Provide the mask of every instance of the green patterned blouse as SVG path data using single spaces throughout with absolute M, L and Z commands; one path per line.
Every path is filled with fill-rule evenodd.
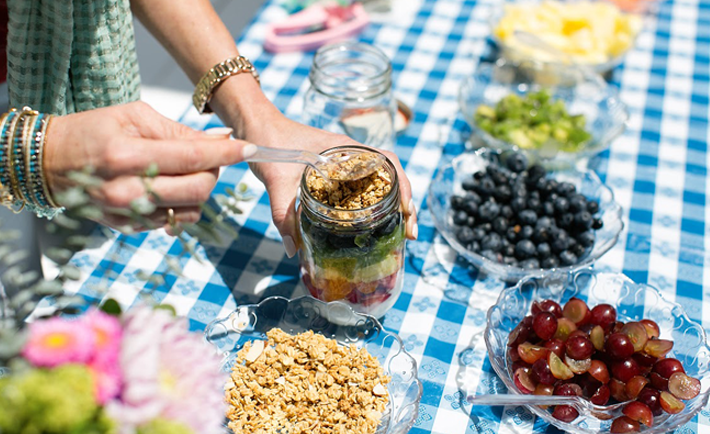
M 140 82 L 135 46 L 134 32 L 129 0 L 8 0 L 9 23 L 8 36 L 8 80 L 10 107 L 29 106 L 41 112 L 60 115 L 139 100 Z

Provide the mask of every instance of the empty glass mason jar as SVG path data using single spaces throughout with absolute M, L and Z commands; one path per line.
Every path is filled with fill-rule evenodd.
M 304 97 L 303 123 L 326 130 L 347 135 L 360 143 L 382 149 L 392 150 L 394 146 L 395 134 L 394 124 L 397 106 L 391 90 L 391 64 L 389 58 L 379 49 L 371 45 L 354 42 L 344 42 L 321 47 L 316 53 L 309 75 L 310 87 Z
M 329 191 L 347 191 L 351 197 L 359 191 L 365 192 L 362 201 L 363 205 L 373 204 L 356 209 L 342 209 L 323 202 L 319 192 L 312 192 L 313 182 L 312 169 L 307 168 L 302 176 L 298 216 L 302 244 L 299 253 L 301 275 L 305 285 L 314 297 L 327 302 L 338 300 L 350 305 L 355 311 L 381 317 L 393 306 L 401 292 L 404 274 L 405 223 L 400 206 L 401 202 L 397 174 L 392 162 L 388 159 L 381 171 L 375 174 L 374 181 L 364 185 L 348 184 Z M 389 188 L 377 202 L 364 198 L 375 190 L 372 186 L 382 187 L 382 181 L 387 181 Z M 371 151 L 363 147 L 339 147 L 326 150 L 325 154 Z

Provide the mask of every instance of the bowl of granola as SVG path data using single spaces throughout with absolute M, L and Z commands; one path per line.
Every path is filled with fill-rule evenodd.
M 384 329 L 377 319 L 369 315 L 358 313 L 344 303 L 321 301 L 308 296 L 292 299 L 274 296 L 255 304 L 241 306 L 225 317 L 217 319 L 206 326 L 205 339 L 224 355 L 222 369 L 231 375 L 225 384 L 226 418 L 226 432 L 301 432 L 319 429 L 321 433 L 384 434 L 406 434 L 416 419 L 423 386 L 418 378 L 416 360 L 407 353 L 399 336 Z

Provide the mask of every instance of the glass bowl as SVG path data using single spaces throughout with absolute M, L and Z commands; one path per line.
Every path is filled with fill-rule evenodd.
M 459 89 L 459 106 L 465 120 L 470 126 L 474 134 L 487 147 L 504 150 L 518 150 L 541 162 L 545 166 L 552 169 L 566 168 L 580 161 L 586 160 L 609 148 L 611 142 L 625 131 L 629 115 L 626 105 L 619 99 L 618 91 L 613 86 L 602 84 L 597 80 L 584 81 L 576 85 L 563 85 L 551 86 L 539 84 L 533 76 L 535 70 L 505 61 L 499 61 L 494 64 L 481 62 L 473 75 L 464 80 Z M 562 100 L 571 115 L 584 115 L 586 119 L 586 130 L 593 136 L 576 151 L 568 152 L 561 150 L 555 143 L 536 149 L 520 148 L 510 142 L 496 138 L 478 126 L 474 118 L 477 108 L 483 104 L 493 107 L 506 95 L 515 94 L 521 96 L 547 88 L 553 100 Z
M 646 318 L 657 322 L 661 330 L 660 337 L 674 340 L 674 347 L 669 356 L 681 361 L 688 375 L 700 379 L 702 384 L 701 394 L 691 400 L 685 401 L 686 407 L 682 412 L 674 415 L 665 413 L 654 418 L 654 425 L 650 429 L 642 426 L 641 433 L 666 433 L 686 423 L 707 404 L 710 391 L 710 350 L 703 327 L 690 319 L 681 306 L 668 300 L 654 287 L 633 282 L 623 274 L 597 272 L 587 269 L 565 276 L 525 279 L 514 286 L 503 290 L 494 306 L 489 309 L 484 336 L 490 361 L 495 371 L 508 388 L 508 393 L 519 394 L 507 365 L 507 344 L 509 334 L 529 312 L 533 300 L 552 299 L 562 304 L 574 297 L 584 300 L 591 306 L 606 302 L 616 307 L 618 318 L 625 322 Z M 613 419 L 620 416 L 624 403 L 604 406 L 597 406 L 586 400 L 580 399 L 580 404 L 575 406 L 580 414 L 573 422 L 566 423 L 553 418 L 548 410 L 544 410 L 536 406 L 529 407 L 534 413 L 553 425 L 567 432 L 591 434 L 608 431 Z
M 603 222 L 603 227 L 595 232 L 595 242 L 590 252 L 580 260 L 577 264 L 565 267 L 545 269 L 525 269 L 492 261 L 468 249 L 456 239 L 450 200 L 452 195 L 464 194 L 461 184 L 463 180 L 471 177 L 473 173 L 483 170 L 490 164 L 497 164 L 502 151 L 483 148 L 473 152 L 466 152 L 453 159 L 450 163 L 440 168 L 430 186 L 427 200 L 436 228 L 457 253 L 481 270 L 509 282 L 515 282 L 526 277 L 543 277 L 556 274 L 566 274 L 571 271 L 589 266 L 615 245 L 624 226 L 622 219 L 622 210 L 619 204 L 615 202 L 612 191 L 604 185 L 593 171 L 570 169 L 553 172 L 549 176 L 559 181 L 566 181 L 575 185 L 579 193 L 598 202 L 600 207 L 599 216 Z
M 354 345 L 359 348 L 366 348 L 368 352 L 379 360 L 391 380 L 387 387 L 389 400 L 376 434 L 404 434 L 408 432 L 417 418 L 422 392 L 422 383 L 418 378 L 416 361 L 405 349 L 399 336 L 384 329 L 377 319 L 369 315 L 358 313 L 342 302 L 325 302 L 306 296 L 291 300 L 276 295 L 265 299 L 259 303 L 240 306 L 227 316 L 216 320 L 207 325 L 204 338 L 225 356 L 222 366 L 223 372 L 231 372 L 237 353 L 247 341 L 266 340 L 266 332 L 277 327 L 290 334 L 296 334 L 310 330 L 335 340 L 342 345 Z

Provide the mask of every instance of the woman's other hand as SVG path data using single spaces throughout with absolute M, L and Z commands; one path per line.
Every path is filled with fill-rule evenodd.
M 242 148 L 247 143 L 228 139 L 229 130 L 213 135 L 193 129 L 165 118 L 145 103 L 135 102 L 127 104 L 54 118 L 48 130 L 45 147 L 44 166 L 46 179 L 52 196 L 76 184 L 68 177 L 72 173 L 90 167 L 94 170 L 94 175 L 103 180 L 102 185 L 87 192 L 95 204 L 99 205 L 104 213 L 103 223 L 116 228 L 139 231 L 168 225 L 168 209 L 173 208 L 176 224 L 198 222 L 201 214 L 200 205 L 208 199 L 217 181 L 219 167 L 234 164 L 243 160 Z M 158 208 L 147 217 L 151 225 L 137 224 L 115 210 L 129 208 L 134 201 L 150 192 L 149 197 Z M 155 164 L 159 175 L 149 178 L 145 176 L 148 169 Z

